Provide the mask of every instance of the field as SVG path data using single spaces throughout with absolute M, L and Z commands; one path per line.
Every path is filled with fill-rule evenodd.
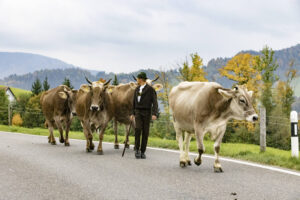
M 220 155 L 226 157 L 230 157 L 238 159 L 250 161 L 265 164 L 283 167 L 291 169 L 300 171 L 300 159 L 291 158 L 291 152 L 268 147 L 265 153 L 260 153 L 259 147 L 258 145 L 235 143 L 222 143 L 221 148 Z M 12 126 L 0 125 L 0 131 L 15 132 L 29 134 L 39 135 L 43 135 L 48 136 L 48 130 L 41 128 L 35 128 L 31 129 L 27 128 Z M 178 149 L 177 141 L 173 140 L 166 140 L 158 138 L 151 137 L 149 140 L 148 146 L 172 149 Z M 213 147 L 213 142 L 209 140 L 204 141 L 206 149 L 206 154 L 214 154 Z M 85 139 L 82 132 L 70 132 L 70 138 L 77 139 Z M 106 134 L 104 137 L 104 141 L 110 142 L 114 142 L 114 135 Z M 190 152 L 197 152 L 197 149 L 195 141 L 191 141 Z M 124 141 L 124 136 L 119 136 L 120 143 Z M 130 140 L 131 144 L 133 144 L 134 139 L 131 135 Z M 94 140 L 98 140 L 98 136 L 94 134 Z M 55 134 L 57 138 L 58 132 L 56 129 Z M 85 149 L 84 145 L 82 148 Z
M 14 94 L 17 98 L 21 95 L 24 94 L 31 94 L 31 91 L 25 90 L 18 88 L 10 87 L 10 88 Z M 5 87 L 7 86 L 0 85 L 0 87 Z

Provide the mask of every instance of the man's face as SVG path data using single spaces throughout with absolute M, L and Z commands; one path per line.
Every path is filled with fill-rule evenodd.
M 137 81 L 138 85 L 144 85 L 145 81 L 144 79 L 137 78 Z

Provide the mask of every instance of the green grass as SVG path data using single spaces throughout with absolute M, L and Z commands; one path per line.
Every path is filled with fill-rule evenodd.
M 14 94 L 17 98 L 21 95 L 24 94 L 31 94 L 31 91 L 26 90 L 18 88 L 10 87 L 10 88 Z M 5 87 L 7 86 L 0 85 L 0 87 Z
M 300 159 L 292 158 L 291 156 L 291 152 L 283 150 L 267 147 L 266 152 L 260 154 L 260 148 L 258 145 L 235 143 L 222 143 L 221 148 L 220 155 L 226 157 L 230 157 L 265 164 L 283 167 L 291 169 L 300 171 Z M 41 135 L 48 136 L 48 130 L 41 128 L 33 128 L 33 129 L 21 127 L 12 126 L 0 125 L 0 130 L 8 132 L 16 132 L 28 134 Z M 178 149 L 177 141 L 173 140 L 168 140 L 157 138 L 150 137 L 148 142 L 148 146 L 172 149 Z M 206 149 L 205 154 L 214 154 L 213 147 L 213 141 L 204 141 Z M 77 139 L 85 139 L 82 132 L 76 132 L 72 131 L 70 134 L 70 138 Z M 114 135 L 106 134 L 104 137 L 104 141 L 109 142 L 114 142 Z M 197 152 L 197 149 L 195 141 L 192 141 L 190 147 L 190 151 Z M 119 141 L 122 142 L 124 141 L 124 136 L 119 136 Z M 130 141 L 133 145 L 134 139 L 131 135 Z M 98 136 L 94 134 L 94 140 L 98 140 Z M 56 130 L 54 134 L 58 138 L 58 131 Z

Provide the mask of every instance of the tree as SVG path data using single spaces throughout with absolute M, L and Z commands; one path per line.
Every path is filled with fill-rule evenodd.
M 41 93 L 42 91 L 42 86 L 40 81 L 38 77 L 32 85 L 32 89 L 31 90 L 33 95 L 37 95 Z
M 19 113 L 18 113 L 14 114 L 14 115 L 12 119 L 12 124 L 16 126 L 22 126 L 23 122 L 23 121 Z
M 192 61 L 192 65 L 190 67 L 187 60 L 184 62 L 182 67 L 180 68 L 179 69 L 180 75 L 180 79 L 184 81 L 208 81 L 205 77 L 206 73 L 203 69 L 202 67 L 203 65 L 203 61 L 201 57 L 196 53 L 190 55 Z
M 67 86 L 71 89 L 73 89 L 74 88 L 71 83 L 70 79 L 69 79 L 66 77 L 65 76 L 63 83 L 62 84 Z
M 28 101 L 26 105 L 26 110 L 23 120 L 24 118 L 23 125 L 27 127 L 43 127 L 44 123 L 45 120 L 41 110 L 40 100 L 41 94 L 33 96 L 28 100 Z
M 43 87 L 43 91 L 46 91 L 50 89 L 50 84 L 49 86 L 47 75 L 45 79 L 44 78 Z
M 261 73 L 262 79 L 263 84 L 261 88 L 261 95 L 260 99 L 262 104 L 266 109 L 267 116 L 271 113 L 273 108 L 275 106 L 273 101 L 272 100 L 272 87 L 274 83 L 274 82 L 278 80 L 278 78 L 274 73 L 278 67 L 278 65 L 275 59 L 274 58 L 274 51 L 267 46 L 266 47 L 265 46 L 261 52 L 263 54 L 257 57 L 256 56 L 255 69 L 256 69 Z
M 116 85 L 115 86 L 119 85 L 119 83 L 116 75 L 114 75 L 114 79 L 112 85 Z
M 291 83 L 297 76 L 297 69 L 295 69 L 293 68 L 294 64 L 294 61 L 292 61 L 289 65 L 289 67 L 285 74 L 286 78 L 286 81 L 279 80 L 277 84 L 276 91 L 277 100 L 276 102 L 277 104 L 280 103 L 282 104 L 282 110 L 285 116 L 288 118 L 290 114 L 292 105 L 295 102 L 294 91 L 292 86 Z
M 259 81 L 261 80 L 261 76 L 259 72 L 255 67 L 255 57 L 248 53 L 244 54 L 245 53 L 240 53 L 227 62 L 226 66 L 223 67 L 219 69 L 220 76 L 224 76 L 231 80 L 235 81 L 239 85 L 245 85 L 247 89 L 253 91 L 254 93 L 254 98 L 257 97 L 259 85 Z
M 8 106 L 9 102 L 8 98 L 4 89 L 0 89 L 0 124 L 3 124 L 7 125 L 8 123 Z

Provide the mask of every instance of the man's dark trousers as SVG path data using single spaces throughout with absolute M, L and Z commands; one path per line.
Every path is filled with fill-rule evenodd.
M 140 149 L 142 153 L 145 153 L 146 150 L 149 133 L 150 124 L 151 116 L 151 110 L 135 110 L 135 120 L 136 124 L 135 133 L 135 146 L 136 150 L 138 150 Z M 142 134 L 142 138 L 141 149 L 140 148 L 140 137 Z

